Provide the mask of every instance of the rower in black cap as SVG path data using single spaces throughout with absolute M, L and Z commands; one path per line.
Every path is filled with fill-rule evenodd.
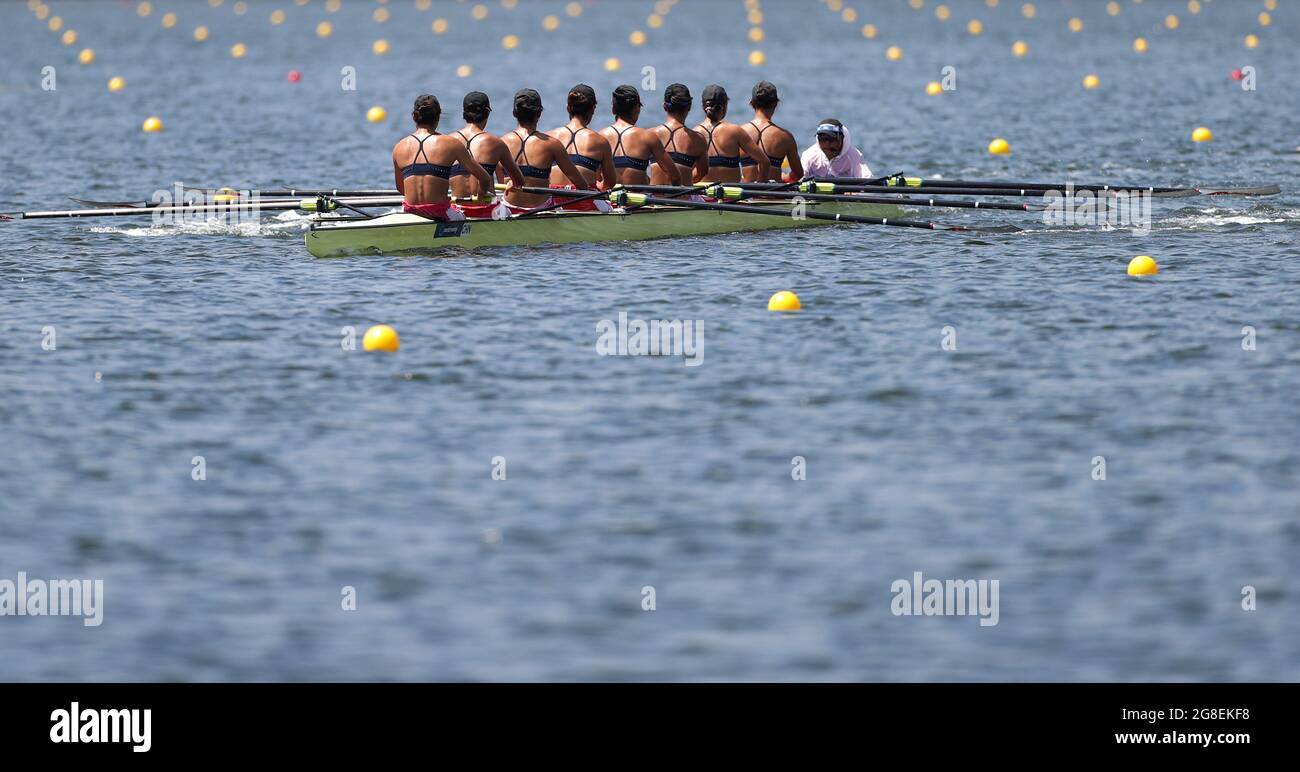
M 746 132 L 738 125 L 725 121 L 729 98 L 724 88 L 715 84 L 706 87 L 701 97 L 706 119 L 696 128 L 705 134 L 708 143 L 707 158 L 698 161 L 697 178 L 717 182 L 741 182 L 741 159 L 746 155 L 756 161 L 759 179 L 769 179 L 770 163 L 766 155 Z
M 693 100 L 689 88 L 683 84 L 673 83 L 664 90 L 663 105 L 666 116 L 664 123 L 654 129 L 672 162 L 677 168 L 682 184 L 688 185 L 695 180 L 696 163 L 707 153 L 707 141 L 701 133 L 686 126 L 686 120 L 692 108 Z M 653 184 L 669 184 L 669 177 L 666 168 L 657 164 L 652 167 L 651 180 Z
M 617 172 L 616 182 L 624 184 L 646 184 L 650 181 L 649 168 L 651 162 L 657 163 L 665 172 L 670 184 L 679 185 L 680 177 L 676 166 L 667 155 L 663 143 L 654 131 L 637 127 L 642 105 L 639 93 L 635 87 L 630 85 L 620 85 L 614 90 L 612 100 L 612 113 L 615 118 L 614 124 L 600 131 L 613 147 L 614 162 Z
M 532 89 L 522 89 L 515 94 L 513 112 L 519 126 L 502 137 L 528 186 L 545 187 L 549 185 L 552 166 L 558 166 L 576 189 L 590 189 L 589 185 L 570 160 L 563 144 L 552 137 L 537 130 L 537 124 L 543 111 L 540 94 Z M 505 196 L 505 211 L 516 214 L 535 208 L 548 206 L 553 202 L 550 196 L 511 190 Z
M 465 96 L 463 102 L 463 117 L 466 122 L 465 126 L 449 135 L 458 138 L 489 175 L 497 174 L 511 186 L 518 187 L 524 185 L 522 174 L 513 160 L 509 149 L 500 138 L 486 131 L 486 127 L 491 111 L 490 99 L 483 92 L 473 91 Z M 450 182 L 453 193 L 459 198 L 477 198 L 483 201 L 493 199 L 496 191 L 490 187 L 485 189 L 469 172 L 463 165 L 458 163 L 452 166 Z
M 550 136 L 564 144 L 569 159 L 587 182 L 589 187 L 595 188 L 598 179 L 616 179 L 612 148 L 608 141 L 598 132 L 589 128 L 597 103 L 595 91 L 588 84 L 578 84 L 571 89 L 567 98 L 567 108 L 570 119 L 568 123 L 549 132 Z M 550 181 L 552 186 L 564 186 L 567 182 L 565 175 L 559 168 L 552 168 Z M 593 200 L 593 204 L 599 209 L 609 202 Z M 612 186 L 612 181 L 603 187 Z
M 774 123 L 772 117 L 779 104 L 777 89 L 772 83 L 764 80 L 755 85 L 752 91 L 750 104 L 755 112 L 754 119 L 741 127 L 755 142 L 767 157 L 771 168 L 767 178 L 759 178 L 757 164 L 752 158 L 741 158 L 742 178 L 747 182 L 780 181 L 783 162 L 788 162 L 790 169 L 787 182 L 803 178 L 803 172 L 798 145 L 792 133 Z

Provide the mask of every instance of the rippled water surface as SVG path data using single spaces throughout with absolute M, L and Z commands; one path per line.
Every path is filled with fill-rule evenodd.
M 295 214 L 250 227 L 161 227 L 126 219 L 0 223 L 0 576 L 103 578 L 105 623 L 92 629 L 73 619 L 0 616 L 0 677 L 9 680 L 707 679 L 992 680 L 1297 680 L 1300 522 L 1300 210 L 1294 73 L 1300 15 L 1285 3 L 1261 29 L 1256 2 L 1128 3 L 1112 18 L 1099 3 L 1040 2 L 1032 20 L 1014 3 L 955 2 L 946 23 L 901 1 L 859 2 L 853 24 L 814 0 L 762 0 L 764 41 L 751 43 L 741 0 L 681 0 L 653 30 L 651 1 L 601 0 L 573 19 L 559 2 L 526 0 L 474 22 L 470 3 L 387 2 L 388 22 L 374 21 L 375 2 L 257 2 L 237 16 L 230 3 L 158 1 L 147 18 L 126 2 L 51 2 L 79 42 L 68 47 L 20 2 L 0 5 L 0 210 L 67 209 L 76 198 L 137 200 L 171 185 L 382 187 L 410 99 L 431 90 L 453 109 L 467 89 L 485 89 L 499 106 L 491 128 L 505 130 L 514 89 L 537 87 L 557 125 L 567 87 L 586 80 L 602 95 L 652 66 L 658 83 L 726 84 L 738 119 L 752 82 L 770 77 L 785 98 L 777 118 L 806 141 L 814 121 L 835 114 L 854 129 L 875 171 L 977 178 L 1283 186 L 1280 197 L 1159 200 L 1151 229 L 1048 226 L 1031 214 L 921 210 L 912 216 L 976 228 L 964 233 L 865 227 L 459 253 L 444 257 L 311 259 Z M 923 576 L 999 580 L 1000 620 L 892 615 L 892 581 Z M 598 357 L 597 322 L 629 318 L 704 320 L 703 364 L 687 368 L 680 357 Z M 402 351 L 390 356 L 343 351 L 341 330 L 384 322 L 400 330 Z M 767 297 L 783 288 L 801 295 L 801 314 L 767 313 Z M 1124 266 L 1137 253 L 1156 257 L 1160 275 L 1133 280 Z M 958 89 L 935 99 L 923 92 L 950 64 Z M 1246 92 L 1227 73 L 1254 66 L 1258 88 Z M 1009 157 L 984 152 L 998 135 L 1012 142 Z M 343 587 L 356 588 L 357 611 L 340 610 Z M 1188 141 L 1198 125 L 1214 128 L 1213 144 Z M 356 68 L 356 91 L 339 89 L 342 68 Z M 387 106 L 389 122 L 365 122 L 370 105 Z M 139 131 L 147 115 L 163 118 L 163 134 Z M 794 456 L 806 458 L 807 480 L 791 480 Z M 41 90 L 44 66 L 55 67 L 56 90 Z M 193 457 L 206 459 L 206 481 L 192 480 Z M 643 587 L 654 587 L 656 611 L 642 611 Z M 506 480 L 491 479 L 496 456 L 506 459 Z

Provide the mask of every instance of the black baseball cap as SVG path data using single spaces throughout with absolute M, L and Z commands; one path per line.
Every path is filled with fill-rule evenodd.
M 751 94 L 751 98 L 754 104 L 761 106 L 774 104 L 780 100 L 775 85 L 763 79 L 753 87 Z
M 624 107 L 639 106 L 642 104 L 639 92 L 634 86 L 628 85 L 621 85 L 614 89 L 612 97 L 614 105 L 616 111 Z
M 567 99 L 567 108 L 571 115 L 581 115 L 593 109 L 597 103 L 596 93 L 592 87 L 581 82 L 570 89 Z
M 721 104 L 729 102 L 729 98 L 726 91 L 722 86 L 715 84 L 711 84 L 705 88 L 702 94 L 702 103 L 709 104 Z
M 665 89 L 663 101 L 666 110 L 690 110 L 693 101 L 689 89 L 686 85 L 679 83 L 675 83 L 670 85 Z
M 514 108 L 535 111 L 543 109 L 540 94 L 535 90 L 528 88 L 517 91 L 514 97 Z
M 463 108 L 465 111 L 476 112 L 491 110 L 489 98 L 485 93 L 478 91 L 472 91 L 465 95 L 463 102 Z

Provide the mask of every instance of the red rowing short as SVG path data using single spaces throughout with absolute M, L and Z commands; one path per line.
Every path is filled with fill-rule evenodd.
M 472 219 L 490 219 L 493 215 L 493 210 L 497 205 L 494 201 L 493 203 L 471 204 L 458 204 L 459 207 L 467 218 Z
M 456 205 L 446 202 L 427 204 L 413 204 L 403 201 L 403 211 L 433 220 L 444 221 L 459 221 L 465 219 L 465 215 Z

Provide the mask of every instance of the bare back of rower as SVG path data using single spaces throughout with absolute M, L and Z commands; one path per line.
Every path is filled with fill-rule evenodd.
M 620 85 L 613 91 L 612 112 L 615 118 L 614 124 L 600 131 L 613 148 L 614 165 L 617 171 L 616 182 L 627 185 L 647 184 L 650 180 L 649 168 L 651 163 L 656 163 L 663 169 L 673 185 L 679 184 L 679 177 L 676 167 L 666 153 L 662 142 L 654 131 L 636 126 L 642 107 L 639 92 L 632 85 Z
M 512 159 L 518 166 L 526 185 L 536 187 L 549 187 L 552 166 L 558 166 L 574 187 L 580 189 L 589 189 L 588 184 L 570 160 L 562 144 L 550 136 L 538 131 L 536 126 L 542 112 L 540 96 L 533 89 L 523 89 L 515 95 L 514 114 L 519 124 L 515 130 L 503 135 L 502 140 L 508 148 Z M 550 200 L 549 195 L 533 194 L 510 189 L 505 196 L 506 203 L 516 207 L 532 207 L 545 206 Z
M 747 156 L 755 160 L 761 178 L 766 179 L 770 172 L 770 161 L 750 136 L 738 125 L 725 121 L 729 99 L 724 89 L 716 85 L 711 85 L 705 89 L 702 100 L 706 118 L 695 130 L 704 133 L 707 143 L 707 155 L 697 160 L 696 179 L 717 182 L 738 182 L 742 180 L 741 165 L 742 157 Z
M 597 132 L 588 127 L 594 116 L 597 103 L 595 90 L 585 84 L 578 84 L 569 91 L 566 106 L 570 119 L 568 123 L 547 133 L 563 145 L 570 160 L 590 188 L 597 188 L 597 180 L 611 180 L 615 178 L 612 151 L 608 142 Z M 571 183 L 563 169 L 553 167 L 549 181 L 552 186 L 564 186 Z M 613 182 L 605 182 L 604 187 L 612 186 Z
M 395 186 L 402 194 L 406 205 L 446 205 L 449 201 L 449 179 L 452 167 L 459 163 L 481 182 L 491 185 L 491 178 L 457 139 L 436 132 L 441 113 L 437 100 L 429 95 L 422 95 L 417 100 L 412 115 L 417 130 L 395 143 L 392 153 Z
M 471 155 L 483 168 L 489 176 L 496 174 L 513 186 L 518 187 L 524 184 L 523 179 L 507 145 L 498 137 L 486 131 L 486 125 L 491 109 L 487 95 L 480 92 L 471 92 L 464 98 L 463 115 L 466 122 L 465 126 L 447 136 L 456 138 L 467 147 Z M 461 199 L 475 198 L 485 202 L 495 195 L 494 186 L 485 188 L 462 164 L 454 164 L 449 179 L 452 194 Z
M 741 127 L 768 159 L 770 170 L 766 177 L 760 176 L 759 165 L 751 158 L 741 158 L 742 179 L 747 182 L 780 181 L 783 163 L 789 163 L 791 177 L 796 180 L 804 176 L 798 146 L 792 133 L 774 123 L 772 118 L 780 102 L 775 85 L 762 80 L 753 89 L 750 104 L 755 112 L 754 118 Z
M 707 153 L 707 141 L 703 135 L 684 124 L 694 102 L 689 90 L 684 84 L 671 84 L 664 92 L 664 108 L 666 115 L 665 122 L 654 129 L 671 162 L 676 166 L 681 185 L 690 185 L 695 179 L 696 163 Z M 662 165 L 656 164 L 651 168 L 651 183 L 658 185 L 672 184 L 670 176 Z

